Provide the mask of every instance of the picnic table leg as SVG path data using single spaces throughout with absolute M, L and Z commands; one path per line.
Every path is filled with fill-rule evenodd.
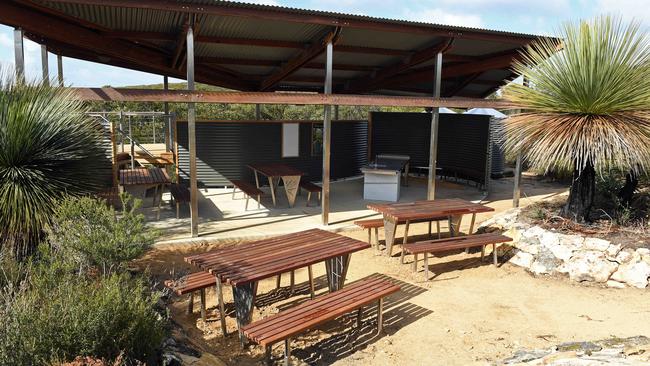
M 314 286 L 313 274 L 312 267 L 310 264 L 308 267 L 309 284 L 310 288 L 310 298 L 313 299 L 314 299 L 315 295 Z
M 275 188 L 274 181 L 273 177 L 268 177 L 269 184 L 271 192 L 273 205 L 276 206 L 276 201 Z
M 276 280 L 276 289 L 279 289 L 281 286 L 281 274 L 278 274 Z
M 295 280 L 295 271 L 292 270 L 290 273 L 290 294 L 292 295 L 294 294 Z
M 468 235 L 472 235 L 474 231 L 475 220 L 476 218 L 476 213 L 473 213 L 471 219 L 470 228 L 468 234 Z
M 255 178 L 256 186 L 259 190 L 260 187 L 259 178 L 257 170 L 254 170 L 254 174 Z M 234 197 L 234 192 L 233 195 Z
M 410 222 L 408 219 L 405 223 L 405 229 L 404 236 L 402 242 L 402 246 L 400 256 L 400 260 L 401 264 L 404 264 L 404 257 L 405 255 L 404 246 L 407 242 L 409 226 L 410 226 Z
M 375 237 L 375 248 L 378 253 L 380 251 L 379 244 L 379 238 L 378 231 L 379 233 L 379 228 L 375 227 L 374 229 Z
M 200 305 L 201 317 L 205 322 L 206 318 L 206 293 L 205 288 L 204 288 L 200 290 Z
M 272 357 L 271 347 L 272 346 L 268 345 L 265 348 L 265 365 L 272 365 L 272 364 L 271 355 Z
M 252 312 L 255 296 L 256 282 L 249 282 L 249 283 L 232 286 L 233 292 L 233 296 L 237 320 L 237 323 L 241 346 L 243 349 L 246 343 L 246 338 L 241 330 L 243 326 L 248 325 L 251 321 Z
M 377 314 L 377 334 L 380 335 L 383 331 L 383 298 L 378 299 Z
M 436 221 L 437 233 L 438 239 L 442 238 L 441 237 L 440 222 L 441 221 Z
M 293 207 L 294 205 L 299 188 L 299 183 L 302 176 L 282 176 L 282 178 L 289 205 L 289 207 Z
M 193 312 L 193 307 L 194 293 L 192 292 L 190 292 L 189 297 L 188 307 L 187 310 L 187 314 L 192 314 Z
M 350 254 L 347 254 L 329 259 L 328 258 L 325 262 L 329 291 L 332 292 L 339 290 L 343 287 L 347 272 L 349 264 L 350 258 Z
M 291 340 L 290 338 L 286 338 L 284 343 L 285 343 L 284 361 L 284 365 L 287 366 L 291 365 L 290 364 L 291 346 Z
M 223 297 L 223 286 L 221 281 L 219 277 L 215 275 L 216 279 L 216 287 L 218 303 L 220 319 L 220 323 L 223 336 L 225 337 L 227 333 L 226 322 L 225 318 L 226 314 L 225 313 L 225 309 Z
M 494 266 L 498 266 L 498 256 L 496 248 L 496 243 L 494 244 L 492 244 L 493 252 L 493 262 Z
M 453 237 L 460 233 L 460 228 L 462 219 L 462 215 L 450 215 L 448 218 L 450 236 Z
M 361 327 L 362 321 L 363 311 L 363 307 L 360 307 L 357 312 L 356 326 L 359 328 Z
M 385 239 L 387 255 L 388 257 L 392 257 L 392 247 L 394 242 L 397 225 L 396 222 L 384 217 Z
M 418 254 L 414 253 L 414 257 L 412 265 L 412 270 L 414 273 L 417 272 L 417 271 Z
M 428 259 L 428 253 L 425 252 L 424 255 L 424 271 L 425 281 L 429 281 L 429 276 Z

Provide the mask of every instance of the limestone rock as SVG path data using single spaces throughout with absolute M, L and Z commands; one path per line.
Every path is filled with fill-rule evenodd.
M 607 287 L 613 288 L 617 288 L 621 289 L 626 288 L 626 287 L 625 283 L 619 282 L 611 279 L 606 282 Z
M 521 267 L 527 268 L 527 269 L 531 267 L 532 264 L 534 259 L 533 255 L 527 252 L 520 250 L 518 250 L 515 254 L 510 260 L 511 263 Z
M 521 250 L 529 253 L 534 255 L 538 254 L 540 243 L 537 237 L 527 237 L 522 234 L 522 236 L 519 241 L 515 244 L 516 247 Z
M 531 272 L 538 275 L 541 274 L 550 274 L 556 271 L 556 269 L 561 263 L 549 249 L 545 247 L 540 247 L 539 252 L 534 261 L 530 267 Z
M 610 242 L 606 240 L 598 238 L 588 237 L 586 237 L 584 243 L 584 249 L 589 250 L 605 252 L 610 246 Z
M 616 270 L 618 265 L 606 259 L 603 251 L 590 250 L 586 251 L 577 251 L 574 255 L 565 265 L 571 279 L 575 281 L 589 281 L 605 283 Z M 589 238 L 584 241 L 586 242 L 591 238 Z
M 632 260 L 637 261 L 642 257 L 633 250 L 633 249 L 628 248 L 621 250 L 616 256 L 614 260 L 620 264 L 631 262 Z
M 650 276 L 650 265 L 644 261 L 637 262 L 632 262 L 621 265 L 615 273 L 611 277 L 611 279 L 619 282 L 623 282 L 631 286 L 639 288 L 646 288 L 648 285 L 648 279 Z

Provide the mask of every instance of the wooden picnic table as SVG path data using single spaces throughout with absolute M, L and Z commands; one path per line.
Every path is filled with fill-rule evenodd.
M 470 229 L 470 234 L 472 233 L 475 222 L 476 213 L 489 212 L 494 211 L 493 208 L 483 205 L 460 199 L 438 199 L 436 200 L 428 200 L 404 203 L 382 204 L 370 204 L 366 207 L 370 209 L 383 214 L 386 246 L 388 256 L 392 256 L 392 247 L 394 243 L 396 230 L 398 223 L 405 223 L 406 226 L 404 238 L 402 244 L 406 243 L 407 239 L 408 229 L 410 222 L 432 220 L 442 217 L 447 217 L 449 225 L 450 235 L 453 236 L 458 232 L 463 215 L 468 214 L 472 214 Z
M 221 314 L 225 314 L 224 309 L 222 286 L 227 283 L 232 286 L 238 329 L 250 323 L 256 294 L 258 281 L 272 277 L 321 262 L 325 262 L 329 291 L 333 292 L 342 288 L 346 277 L 351 253 L 369 248 L 370 244 L 334 233 L 318 229 L 304 231 L 256 241 L 187 257 L 185 261 L 197 266 L 203 270 L 215 275 L 218 301 Z M 221 316 L 221 325 L 225 335 L 225 318 Z M 245 341 L 240 331 L 240 340 Z
M 149 188 L 155 188 L 155 190 L 152 205 L 156 207 L 156 199 L 158 199 L 158 219 L 160 214 L 160 206 L 162 199 L 162 194 L 165 187 L 171 183 L 169 176 L 166 170 L 161 168 L 154 167 L 152 168 L 143 168 L 125 169 L 119 170 L 120 185 L 128 192 L 135 196 L 141 195 L 143 198 Z
M 304 173 L 304 172 L 290 166 L 280 163 L 253 163 L 246 165 L 254 172 L 257 189 L 260 189 L 259 174 L 266 176 L 268 180 L 274 206 L 276 206 L 276 190 L 280 180 L 282 180 L 290 207 L 293 207 L 298 192 L 300 180 Z

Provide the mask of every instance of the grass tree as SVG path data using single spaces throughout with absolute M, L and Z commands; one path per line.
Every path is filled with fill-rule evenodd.
M 602 16 L 590 21 L 566 24 L 560 29 L 560 39 L 542 39 L 530 45 L 522 54 L 521 59 L 513 64 L 513 69 L 529 81 L 530 86 L 514 85 L 507 91 L 506 98 L 520 106 L 524 112 L 512 116 L 506 123 L 506 147 L 509 151 L 521 153 L 524 160 L 533 168 L 544 171 L 563 171 L 574 172 L 568 200 L 562 211 L 563 216 L 580 221 L 588 221 L 594 200 L 597 174 L 613 169 L 631 171 L 633 175 L 648 171 L 650 160 L 650 40 L 638 23 L 626 24 L 616 17 Z
M 111 166 L 104 148 L 102 126 L 85 115 L 82 102 L 74 101 L 68 92 L 42 84 L 17 82 L 5 72 L 0 78 L 0 248 L 10 248 L 17 256 L 24 256 L 36 247 L 53 214 L 57 202 L 66 195 L 81 195 L 94 192 L 111 183 Z

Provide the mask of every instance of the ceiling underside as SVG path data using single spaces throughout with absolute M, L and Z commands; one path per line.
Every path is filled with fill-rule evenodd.
M 195 45 L 195 75 L 198 82 L 244 91 L 322 91 L 325 76 L 326 40 L 333 39 L 333 89 L 335 93 L 401 95 L 433 95 L 435 55 L 439 52 L 443 53 L 441 93 L 443 97 L 465 97 L 482 98 L 490 94 L 514 76 L 510 69 L 511 62 L 518 57 L 521 49 L 534 40 L 536 36 L 477 29 L 408 22 L 332 13 L 230 2 L 205 0 L 171 1 L 145 0 L 137 1 L 115 0 L 13 0 L 0 2 L 0 23 L 24 29 L 26 36 L 39 43 L 46 44 L 50 51 L 65 56 L 185 79 L 186 71 L 186 34 L 193 18 Z

